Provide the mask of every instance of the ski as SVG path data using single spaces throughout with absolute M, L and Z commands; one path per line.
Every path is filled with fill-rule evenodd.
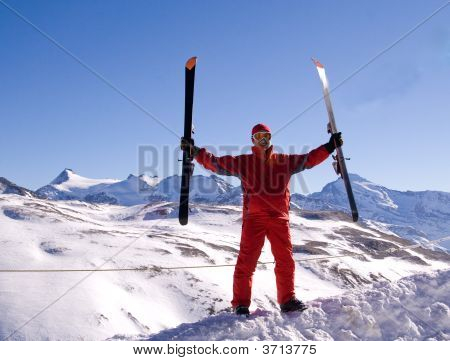
M 343 151 L 341 147 L 336 147 L 336 156 L 333 155 L 334 163 L 333 161 L 333 166 L 337 174 L 343 179 L 349 202 L 352 214 L 353 221 L 357 223 L 358 217 L 358 212 L 349 177 L 347 170 L 344 156 Z M 328 114 L 329 121 L 327 129 L 329 133 L 333 134 L 338 132 L 336 125 L 333 111 L 330 98 L 328 80 L 325 71 L 324 67 L 318 60 L 312 59 L 315 65 L 322 83 L 323 89 L 324 98 Z
M 192 121 L 193 106 L 194 86 L 195 79 L 196 57 L 192 57 L 185 63 L 185 103 L 184 126 L 184 139 L 192 144 L 194 144 L 192 137 L 193 130 Z M 193 173 L 194 166 L 193 159 L 193 154 L 185 150 L 183 152 L 180 196 L 179 211 L 179 221 L 181 225 L 185 225 L 188 223 L 189 203 L 189 197 L 190 179 Z

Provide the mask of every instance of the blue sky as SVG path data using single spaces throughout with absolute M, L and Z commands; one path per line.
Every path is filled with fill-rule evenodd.
M 130 173 L 138 173 L 138 146 L 151 145 L 160 150 L 157 172 L 166 175 L 179 172 L 174 156 L 183 127 L 184 95 L 184 61 L 192 55 L 198 56 L 194 114 L 197 145 L 224 145 L 244 146 L 249 144 L 249 131 L 256 122 L 266 122 L 275 132 L 321 96 L 320 82 L 310 59 L 313 55 L 325 64 L 331 85 L 336 85 L 440 7 L 445 1 L 206 1 L 91 1 L 34 1 L 0 0 L 11 6 L 122 91 L 152 113 L 172 131 L 168 131 L 88 71 L 0 3 L 0 152 L 0 175 L 33 189 L 46 184 L 66 167 L 90 178 L 124 178 Z M 450 5 L 331 94 L 337 122 L 344 135 L 349 170 L 375 182 L 400 190 L 450 190 L 450 170 L 447 144 L 450 131 L 450 9 Z M 325 106 L 321 102 L 276 134 L 272 141 L 286 151 L 317 146 L 327 141 Z M 308 191 L 315 191 L 336 178 L 329 161 L 304 174 Z M 196 172 L 207 175 L 197 166 Z

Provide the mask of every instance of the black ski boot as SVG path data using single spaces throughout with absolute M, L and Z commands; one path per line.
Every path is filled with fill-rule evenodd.
M 292 298 L 292 299 L 285 303 L 280 305 L 281 311 L 283 313 L 298 311 L 302 312 L 308 308 L 301 300 L 299 300 L 295 297 Z
M 235 310 L 236 315 L 244 315 L 248 316 L 250 314 L 249 309 L 247 306 L 244 306 L 240 305 L 236 307 Z

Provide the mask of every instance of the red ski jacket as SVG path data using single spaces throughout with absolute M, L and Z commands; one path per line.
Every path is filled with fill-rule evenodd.
M 203 147 L 194 159 L 207 169 L 222 175 L 231 175 L 240 178 L 243 192 L 243 217 L 256 216 L 272 216 L 289 218 L 290 194 L 289 187 L 290 177 L 294 174 L 313 167 L 324 161 L 329 155 L 327 148 L 323 145 L 304 155 L 274 153 L 272 145 L 266 150 L 260 147 L 252 147 L 252 154 L 247 154 L 236 156 L 227 156 L 217 157 L 210 153 Z

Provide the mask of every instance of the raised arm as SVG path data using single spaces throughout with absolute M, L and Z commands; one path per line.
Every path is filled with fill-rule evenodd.
M 336 146 L 341 146 L 343 142 L 341 135 L 341 133 L 336 133 L 331 136 L 329 142 L 322 145 L 306 154 L 298 155 L 295 154 L 289 155 L 289 167 L 291 174 L 294 174 L 302 171 L 305 169 L 309 169 L 319 164 L 325 160 L 335 150 Z
M 214 172 L 221 175 L 226 175 L 239 176 L 239 158 L 232 156 L 227 156 L 217 157 L 211 153 L 204 148 L 200 148 L 195 156 L 195 160 L 205 168 Z
M 325 160 L 330 154 L 324 145 L 323 145 L 305 154 L 289 154 L 289 165 L 290 173 L 293 174 L 303 171 L 305 169 L 309 169 L 319 164 Z

